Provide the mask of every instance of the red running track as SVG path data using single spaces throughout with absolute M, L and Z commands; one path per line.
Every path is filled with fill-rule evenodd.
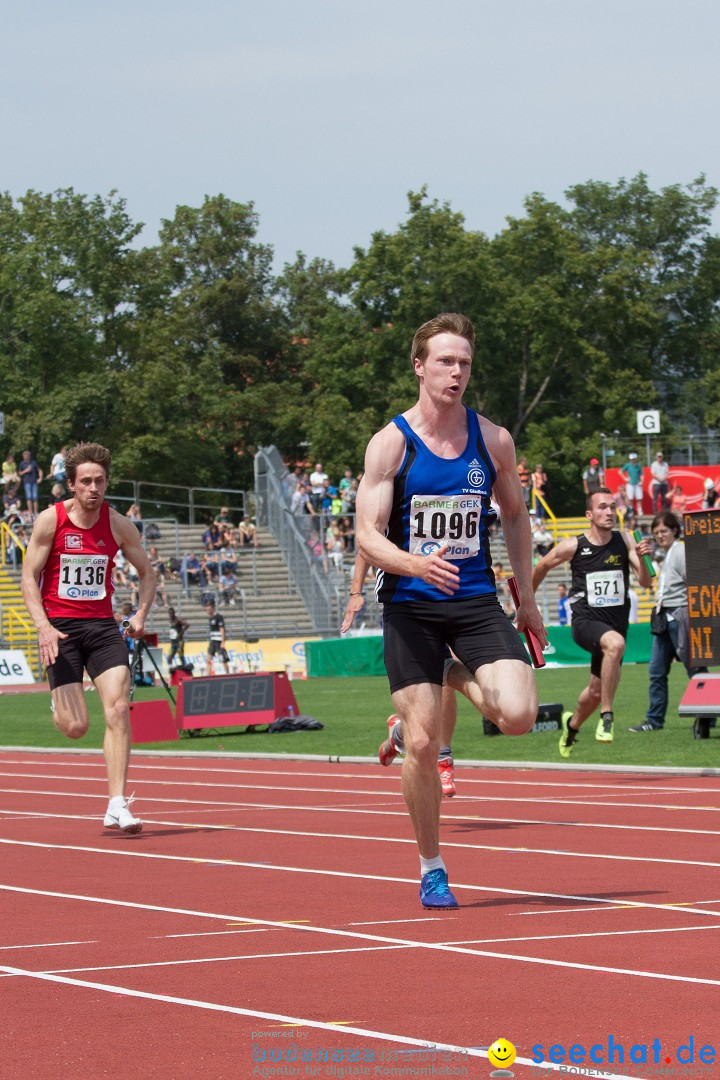
M 646 1075 L 654 1059 L 677 1069 L 677 1051 L 692 1039 L 696 1067 L 703 1045 L 718 1049 L 720 909 L 720 778 L 537 770 L 457 769 L 458 797 L 443 802 L 442 845 L 459 911 L 428 913 L 419 905 L 417 856 L 400 790 L 400 770 L 357 764 L 134 755 L 130 777 L 145 828 L 137 838 L 104 831 L 105 775 L 101 756 L 7 751 L 0 754 L 0 911 L 1 1074 L 34 1078 L 157 1078 L 284 1076 L 490 1076 L 486 1048 L 500 1036 L 516 1045 L 515 1077 L 532 1076 L 533 1057 L 570 1051 L 588 1067 L 633 1075 L 631 1046 L 650 1048 L 636 1075 Z M 608 1065 L 608 1040 L 617 1046 Z

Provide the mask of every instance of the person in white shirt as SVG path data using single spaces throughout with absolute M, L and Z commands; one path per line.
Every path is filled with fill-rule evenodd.
M 652 501 L 654 513 L 660 513 L 667 508 L 667 500 L 669 489 L 669 465 L 664 459 L 663 452 L 657 452 L 655 460 L 650 467 L 650 471 L 653 478 L 652 487 Z

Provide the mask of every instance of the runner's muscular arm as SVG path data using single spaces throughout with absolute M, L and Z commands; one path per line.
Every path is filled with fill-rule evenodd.
M 510 434 L 505 429 L 481 420 L 482 433 L 496 469 L 495 495 L 500 511 L 501 522 L 510 563 L 517 582 L 520 598 L 520 604 L 517 615 L 517 627 L 520 632 L 528 628 L 539 640 L 542 647 L 547 646 L 547 638 L 543 621 L 535 600 L 532 584 L 532 539 L 528 513 L 517 472 L 515 446 Z
M 550 570 L 572 559 L 577 550 L 578 537 L 570 537 L 562 540 L 535 565 L 532 576 L 532 586 L 535 592 Z
M 56 525 L 56 510 L 52 507 L 41 513 L 35 522 L 23 564 L 21 583 L 23 598 L 27 609 L 37 628 L 41 663 L 45 667 L 49 666 L 57 660 L 59 640 L 67 638 L 67 634 L 61 633 L 48 620 L 42 601 L 39 585 L 39 581 L 51 551 Z
M 356 502 L 356 535 L 359 553 L 368 562 L 390 573 L 406 577 L 418 577 L 437 588 L 446 595 L 452 596 L 459 586 L 459 568 L 442 558 L 448 546 L 429 556 L 414 555 L 404 551 L 388 540 L 385 534 L 392 508 L 394 479 L 401 465 L 405 451 L 405 440 L 397 426 L 391 423 L 375 435 L 368 445 L 365 458 L 365 471 L 359 487 Z
M 139 580 L 139 601 L 137 611 L 133 614 L 127 636 L 136 639 L 142 637 L 146 618 L 155 597 L 156 589 L 156 578 L 154 570 L 142 545 L 139 532 L 133 522 L 111 509 L 111 524 L 113 535 L 126 558 L 136 569 Z

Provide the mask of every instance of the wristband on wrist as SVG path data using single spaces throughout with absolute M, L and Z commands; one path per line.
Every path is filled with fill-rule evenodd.
M 348 596 L 363 596 L 363 595 L 362 591 L 350 591 Z

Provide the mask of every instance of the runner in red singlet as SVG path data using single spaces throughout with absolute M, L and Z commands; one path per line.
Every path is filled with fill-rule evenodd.
M 128 650 L 112 613 L 112 572 L 118 548 L 137 570 L 140 581 L 140 602 L 124 635 L 137 639 L 143 636 L 145 620 L 155 594 L 155 576 L 134 524 L 104 503 L 111 461 L 110 452 L 97 443 L 79 444 L 66 454 L 67 483 L 72 497 L 43 511 L 34 525 L 23 568 L 22 585 L 26 606 L 37 627 L 41 663 L 47 667 L 55 726 L 72 740 L 84 736 L 90 722 L 83 690 L 83 669 L 87 670 L 99 694 L 106 721 L 104 747 L 110 799 L 103 825 L 130 833 L 140 833 L 143 823 L 132 814 L 125 796 L 130 749 Z

